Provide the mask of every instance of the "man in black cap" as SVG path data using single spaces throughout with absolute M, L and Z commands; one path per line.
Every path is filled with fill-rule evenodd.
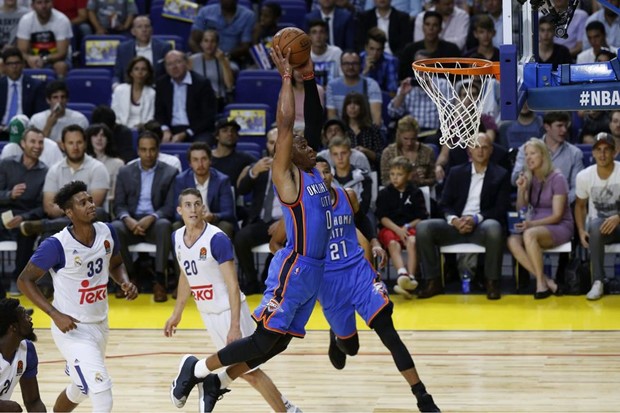
M 335 137 L 340 137 L 344 138 L 349 136 L 346 132 L 348 128 L 342 120 L 338 118 L 332 118 L 327 120 L 323 126 L 322 133 L 322 139 L 324 147 L 328 148 L 330 141 Z M 352 147 L 350 161 L 351 165 L 361 170 L 369 172 L 371 168 L 368 160 L 364 153 Z M 333 168 L 334 164 L 328 149 L 324 149 L 317 154 L 317 156 L 327 160 L 331 167 Z
M 255 157 L 243 151 L 236 151 L 236 146 L 239 136 L 240 125 L 234 120 L 221 119 L 216 125 L 215 130 L 215 139 L 216 145 L 212 153 L 212 166 L 225 174 L 229 177 L 232 184 L 236 188 L 238 178 L 242 170 L 247 166 L 257 161 Z

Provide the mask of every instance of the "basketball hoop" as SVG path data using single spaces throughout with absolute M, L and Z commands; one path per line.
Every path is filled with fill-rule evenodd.
M 485 99 L 494 86 L 494 82 L 491 81 L 494 76 L 499 80 L 499 64 L 484 59 L 468 58 L 429 58 L 416 61 L 411 65 L 418 83 L 436 105 L 439 115 L 441 135 L 440 144 L 445 145 L 452 149 L 458 146 L 462 148 L 473 147 L 477 144 L 478 129 L 480 124 L 483 105 Z M 464 93 L 460 98 L 459 92 Z

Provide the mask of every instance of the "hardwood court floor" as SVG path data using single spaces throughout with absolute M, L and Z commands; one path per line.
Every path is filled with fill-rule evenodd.
M 395 320 L 401 336 L 412 353 L 424 382 L 443 412 L 565 412 L 620 411 L 620 296 L 607 296 L 596 302 L 587 302 L 584 297 L 554 297 L 537 302 L 530 296 L 504 296 L 500 301 L 490 302 L 482 296 L 445 295 L 428 300 L 405 301 L 395 296 Z M 264 368 L 282 392 L 305 412 L 416 412 L 415 399 L 394 366 L 391 357 L 374 333 L 369 331 L 359 321 L 361 347 L 359 356 L 347 359 L 347 367 L 341 371 L 334 370 L 326 355 L 328 337 L 324 318 L 317 308 L 308 326 L 309 332 L 304 340 L 294 339 L 286 352 L 271 360 Z M 193 392 L 184 410 L 175 410 L 168 398 L 169 383 L 176 373 L 179 359 L 185 352 L 204 356 L 214 350 L 191 303 L 175 338 L 163 338 L 162 327 L 174 305 L 174 300 L 156 305 L 147 294 L 132 302 L 111 298 L 111 329 L 107 364 L 114 381 L 114 412 L 197 411 L 197 391 Z M 40 360 L 39 379 L 43 400 L 50 410 L 58 393 L 67 383 L 63 362 L 51 339 L 48 318 L 37 310 L 34 319 L 39 339 L 37 346 Z M 216 407 L 216 412 L 268 412 L 269 407 L 253 388 L 239 380 Z M 88 412 L 92 408 L 87 400 L 75 411 Z M 260 296 L 250 296 L 250 308 L 257 304 Z M 13 397 L 21 399 L 18 388 Z

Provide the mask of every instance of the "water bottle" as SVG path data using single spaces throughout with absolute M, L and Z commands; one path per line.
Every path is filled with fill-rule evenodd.
M 465 294 L 469 294 L 470 292 L 471 277 L 471 273 L 467 270 L 463 272 L 462 281 L 462 292 Z
M 620 254 L 616 254 L 615 256 L 614 269 L 614 274 L 616 279 L 620 279 Z
M 543 271 L 546 276 L 551 277 L 552 273 L 552 266 L 551 257 L 547 254 L 545 254 L 544 257 L 544 264 Z

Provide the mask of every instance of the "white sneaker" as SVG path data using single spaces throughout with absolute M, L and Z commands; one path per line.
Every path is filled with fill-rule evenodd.
M 593 283 L 593 284 L 590 291 L 587 293 L 586 298 L 589 300 L 596 300 L 600 299 L 603 295 L 604 291 L 604 287 L 603 283 L 599 280 L 598 280 Z
M 401 275 L 397 278 L 397 282 L 398 286 L 405 290 L 409 291 L 413 291 L 417 288 L 418 284 L 418 282 L 412 277 L 408 275 Z

